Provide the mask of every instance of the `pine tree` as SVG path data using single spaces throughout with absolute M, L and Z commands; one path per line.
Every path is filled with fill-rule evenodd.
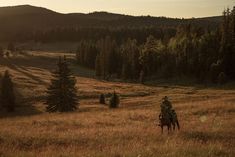
M 104 94 L 101 94 L 99 98 L 99 103 L 101 104 L 105 104 L 105 98 Z
M 0 111 L 3 107 L 2 94 L 2 79 L 3 77 L 1 73 L 0 74 Z
M 52 79 L 51 84 L 49 87 L 47 92 L 48 94 L 46 102 L 47 106 L 47 111 L 50 112 L 67 112 L 76 110 L 78 102 L 77 91 L 75 85 L 76 85 L 76 81 L 74 77 L 73 77 L 69 68 L 68 69 L 68 64 L 65 57 L 63 59 L 59 58 L 58 67 L 57 71 L 52 75 L 54 75 L 54 79 Z
M 2 87 L 2 83 L 0 83 L 0 110 L 1 110 L 3 106 L 2 105 L 2 100 L 1 93 Z M 2 74 L 0 72 L 0 82 L 2 82 Z
M 10 52 L 8 51 L 7 50 L 6 54 L 5 54 L 8 59 L 10 56 Z
M 113 41 L 108 35 L 105 39 L 102 39 L 97 42 L 97 46 L 100 52 L 99 56 L 100 62 L 101 76 L 102 74 L 103 79 L 107 79 L 110 75 L 115 73 L 117 70 L 117 62 L 118 64 L 117 57 L 117 45 L 114 39 Z
M 221 64 L 218 60 L 217 63 L 213 63 L 210 68 L 210 80 L 214 83 L 216 83 L 218 78 L 218 76 L 221 70 Z
M 106 78 L 108 69 L 108 62 L 109 54 L 110 38 L 108 37 L 104 38 L 106 39 L 102 39 L 97 42 L 97 46 L 99 49 L 100 53 L 99 57 L 100 67 L 101 75 L 103 78 L 104 79 Z
M 142 69 L 145 73 L 145 76 L 148 77 L 153 75 L 157 73 L 160 68 L 161 58 L 162 53 L 166 51 L 165 49 L 166 49 L 165 47 L 160 40 L 156 40 L 153 36 L 149 36 L 146 42 L 142 48 L 139 59 L 140 64 Z
M 139 72 L 140 71 L 139 66 L 140 68 L 139 61 L 139 56 L 140 58 L 139 50 L 137 45 L 137 41 L 135 40 L 128 39 L 127 42 L 126 42 L 122 45 L 120 50 L 122 58 L 122 78 L 127 79 L 134 79 L 138 78 Z
M 114 90 L 114 94 L 113 92 L 111 99 L 110 97 L 110 105 L 109 103 L 110 106 L 108 107 L 113 108 L 118 108 L 119 107 L 119 103 L 120 103 L 119 97 Z
M 7 49 L 12 52 L 16 51 L 15 50 L 15 47 L 13 43 L 9 43 L 8 46 L 8 48 Z
M 1 88 L 2 86 L 1 92 L 3 107 L 9 112 L 13 112 L 15 109 L 15 98 L 13 86 L 13 83 L 11 79 L 10 75 L 8 71 L 5 71 L 4 75 L 2 79 L 2 80 L 1 84 L 2 82 Z
M 218 84 L 223 85 L 221 84 L 225 84 L 227 80 L 227 77 L 225 73 L 223 72 L 221 72 L 218 76 Z
M 235 54 L 233 48 L 234 43 L 233 40 L 233 12 L 230 11 L 230 9 L 227 9 L 227 11 L 224 11 L 223 16 L 222 34 L 221 40 L 221 44 L 220 53 L 223 59 L 223 65 L 225 74 L 229 76 L 227 77 L 234 78 L 235 78 L 235 71 L 234 73 L 235 66 L 235 62 L 234 64 L 235 58 Z
M 0 47 L 0 58 L 3 58 L 4 56 L 4 51 L 2 47 Z
M 144 70 L 141 70 L 139 78 L 140 83 L 144 84 L 145 80 L 145 75 Z
M 102 74 L 101 69 L 100 57 L 99 53 L 96 57 L 95 66 L 95 70 L 96 76 L 101 76 L 101 72 Z

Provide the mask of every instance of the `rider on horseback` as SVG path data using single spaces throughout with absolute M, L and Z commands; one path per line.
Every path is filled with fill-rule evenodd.
M 180 128 L 180 126 L 178 120 L 177 115 L 175 111 L 172 107 L 172 105 L 167 96 L 166 96 L 161 100 L 163 100 L 160 106 L 161 108 L 161 112 L 159 116 L 159 126 L 161 126 L 162 130 L 163 133 L 163 126 L 166 125 L 168 126 L 168 132 L 171 127 L 171 125 L 173 125 L 173 129 L 175 129 L 175 123 L 177 126 L 179 130 Z
M 173 116 L 172 109 L 172 105 L 167 96 L 166 96 L 161 100 L 163 100 L 160 106 L 161 108 L 161 114 L 159 116 L 160 119 L 160 116 L 169 116 L 171 119 Z

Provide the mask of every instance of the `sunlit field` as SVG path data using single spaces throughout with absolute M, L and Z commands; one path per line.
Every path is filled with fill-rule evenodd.
M 70 113 L 49 113 L 45 112 L 44 98 L 46 89 L 50 82 L 51 76 L 51 72 L 55 69 L 58 56 L 65 55 L 61 53 L 43 52 L 24 52 L 8 59 L 6 58 L 0 59 L 0 71 L 2 72 L 8 69 L 16 86 L 15 90 L 17 97 L 17 107 L 15 113 L 9 113 L 1 112 L 0 119 L 0 156 L 18 156 L 22 157 L 33 156 L 43 156 L 47 157 L 58 156 L 83 156 L 87 157 L 91 156 L 134 157 L 165 157 L 169 156 L 180 157 L 235 157 L 235 91 L 232 84 L 221 87 L 205 87 L 201 85 L 183 85 L 164 83 L 147 83 L 143 85 L 135 83 L 125 83 L 115 80 L 110 82 L 96 79 L 93 71 L 76 65 L 73 54 L 66 54 L 76 77 L 79 99 L 79 108 L 76 112 Z M 160 103 L 163 96 L 169 96 L 178 115 L 179 121 L 181 126 L 181 130 L 168 133 L 166 127 L 162 135 L 157 119 L 160 109 Z M 114 90 L 120 95 L 120 108 L 116 109 L 109 109 L 108 105 L 102 105 L 98 103 L 99 94 L 104 93 L 109 97 Z

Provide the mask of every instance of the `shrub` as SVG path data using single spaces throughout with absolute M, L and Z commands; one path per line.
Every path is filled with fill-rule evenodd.
M 2 47 L 0 47 L 0 58 L 4 57 L 4 51 Z
M 105 98 L 104 94 L 101 94 L 99 98 L 99 103 L 101 104 L 105 104 Z
M 7 50 L 6 54 L 5 54 L 8 59 L 10 56 L 10 52 L 8 51 Z
M 12 52 L 16 51 L 15 50 L 15 45 L 13 43 L 9 43 L 7 49 Z
M 117 92 L 114 92 L 111 97 L 110 102 L 109 106 L 110 104 L 110 108 L 118 108 L 120 101 L 119 100 L 119 96 L 115 93 Z

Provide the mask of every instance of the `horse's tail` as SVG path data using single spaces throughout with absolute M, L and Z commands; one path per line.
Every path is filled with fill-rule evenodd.
M 176 123 L 178 128 L 178 130 L 180 130 L 180 126 L 178 120 L 179 119 L 176 119 Z

